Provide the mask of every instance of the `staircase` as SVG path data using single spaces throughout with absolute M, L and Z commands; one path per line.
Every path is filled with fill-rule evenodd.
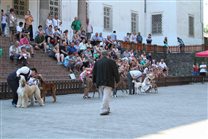
M 34 67 L 37 69 L 40 74 L 42 74 L 45 80 L 50 80 L 48 81 L 57 80 L 69 80 L 68 73 L 69 75 L 69 73 L 66 68 L 63 67 L 63 65 L 59 65 L 55 64 L 57 63 L 55 59 L 48 57 L 48 55 L 41 50 L 37 50 L 33 53 L 35 53 L 34 57 L 28 60 L 29 64 L 28 66 L 31 68 Z M 13 64 L 9 59 L 9 48 L 10 44 L 9 39 L 10 38 L 0 37 L 0 47 L 3 48 L 3 55 L 4 56 L 0 57 L 0 82 L 6 82 L 7 77 L 9 73 L 10 73 L 21 66 L 21 65 L 16 66 L 14 62 Z

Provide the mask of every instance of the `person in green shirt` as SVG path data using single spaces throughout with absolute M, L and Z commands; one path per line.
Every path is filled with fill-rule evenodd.
M 47 45 L 45 41 L 44 31 L 43 33 L 42 31 L 40 32 L 39 33 L 35 38 L 35 49 L 40 50 L 38 49 L 43 49 L 44 47 L 44 52 L 47 52 Z
M 81 21 L 76 17 L 75 16 L 74 20 L 71 25 L 72 30 L 75 32 L 79 31 L 81 28 Z

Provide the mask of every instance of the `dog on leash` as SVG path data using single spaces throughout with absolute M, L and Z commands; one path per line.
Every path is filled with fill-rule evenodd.
M 34 96 L 42 107 L 44 104 L 42 99 L 41 98 L 40 90 L 37 85 L 35 85 L 29 86 L 26 82 L 25 77 L 22 75 L 20 75 L 19 86 L 17 90 L 18 97 L 18 101 L 16 106 L 17 108 L 21 107 L 26 108 L 29 106 L 29 100 L 31 101 L 31 105 L 34 105 Z
M 139 94 L 140 91 L 141 93 L 142 82 L 137 82 L 136 80 L 132 80 L 132 83 L 134 83 L 135 93 L 138 94 Z
M 40 83 L 41 96 L 43 99 L 45 103 L 45 96 L 46 96 L 48 91 L 52 91 L 51 92 L 53 99 L 53 103 L 57 102 L 56 101 L 56 84 L 54 83 L 46 83 L 41 76 L 38 76 L 37 79 L 38 79 Z

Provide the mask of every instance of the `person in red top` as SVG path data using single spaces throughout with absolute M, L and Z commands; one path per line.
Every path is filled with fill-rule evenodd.
M 194 76 L 198 76 L 199 74 L 199 67 L 198 63 L 197 63 L 193 65 L 193 70 L 192 75 Z
M 20 39 L 20 44 L 19 42 L 20 47 L 25 46 L 27 50 L 28 48 L 31 53 L 32 58 L 34 55 L 34 50 L 32 46 L 31 44 L 30 46 L 30 40 L 29 42 L 28 36 L 29 35 L 25 34 L 24 33 L 23 38 Z

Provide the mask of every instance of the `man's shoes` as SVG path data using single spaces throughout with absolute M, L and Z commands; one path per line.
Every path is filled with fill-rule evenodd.
M 107 111 L 101 112 L 100 114 L 101 116 L 105 115 L 109 115 L 110 111 L 110 107 L 108 107 Z
M 14 102 L 12 102 L 12 106 L 16 107 L 17 104 Z
M 100 113 L 101 116 L 108 115 L 109 115 L 110 112 L 109 111 L 105 111 L 105 112 Z

